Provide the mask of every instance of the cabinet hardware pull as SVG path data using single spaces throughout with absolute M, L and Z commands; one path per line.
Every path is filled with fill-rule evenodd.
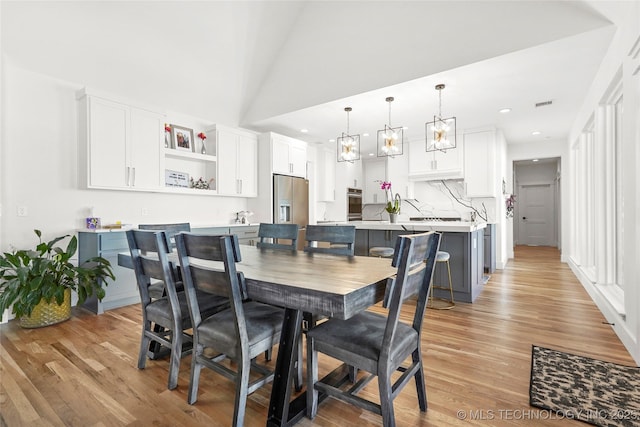
M 127 186 L 131 185 L 130 184 L 130 168 L 128 165 L 125 170 L 125 181 Z
M 136 168 L 135 167 L 131 168 L 132 170 L 132 175 L 131 173 L 132 179 L 132 181 L 131 186 L 135 186 L 135 174 Z

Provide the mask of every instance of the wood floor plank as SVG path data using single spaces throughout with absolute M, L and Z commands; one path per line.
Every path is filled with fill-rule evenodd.
M 427 310 L 422 335 L 422 344 L 429 411 L 419 413 L 414 384 L 409 383 L 395 401 L 396 420 L 399 426 L 562 426 L 583 426 L 580 422 L 558 417 L 529 406 L 528 394 L 532 344 L 628 365 L 635 363 L 566 264 L 561 264 L 558 249 L 542 247 L 518 247 L 506 269 L 494 273 L 474 304 L 458 303 L 453 310 Z M 183 358 L 177 390 L 167 390 L 168 360 L 149 360 L 144 370 L 137 369 L 141 315 L 139 304 L 108 311 L 99 316 L 75 307 L 70 321 L 42 329 L 24 330 L 14 321 L 0 326 L 0 427 L 29 425 L 40 426 L 177 426 L 228 426 L 233 414 L 234 384 L 211 371 L 203 370 L 198 403 L 187 405 L 190 357 Z M 329 398 L 321 404 L 315 420 L 303 418 L 298 425 L 332 427 L 355 425 L 361 427 L 382 426 L 381 417 L 335 400 Z M 267 385 L 248 397 L 246 426 L 264 426 L 271 387 Z M 329 372 L 339 363 L 327 357 L 320 357 L 319 375 Z M 377 401 L 377 383 L 374 379 L 361 393 Z M 407 313 L 402 313 L 402 320 L 408 321 Z M 371 310 L 382 311 L 377 305 Z

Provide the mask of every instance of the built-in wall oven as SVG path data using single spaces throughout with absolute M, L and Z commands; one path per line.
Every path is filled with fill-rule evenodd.
M 347 188 L 347 202 L 348 210 L 347 217 L 348 221 L 362 221 L 362 189 L 351 188 Z

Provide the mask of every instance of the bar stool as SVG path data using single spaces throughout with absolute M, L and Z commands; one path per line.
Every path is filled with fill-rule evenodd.
M 369 249 L 369 256 L 379 257 L 384 258 L 389 258 L 393 257 L 394 253 L 394 248 L 388 247 L 373 247 Z
M 455 306 L 452 283 L 449 260 L 451 255 L 448 252 L 438 251 L 436 257 L 436 268 L 439 263 L 446 263 L 449 284 L 448 287 L 433 284 L 433 277 L 432 279 L 432 284 L 430 288 L 430 293 L 427 305 L 428 308 L 442 310 L 451 309 Z M 435 298 L 433 295 L 433 289 L 449 290 L 450 294 L 450 300 L 442 298 Z

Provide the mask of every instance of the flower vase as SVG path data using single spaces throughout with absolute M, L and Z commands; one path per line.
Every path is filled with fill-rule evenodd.
M 165 132 L 165 136 L 164 145 L 165 148 L 169 148 L 170 147 L 169 138 L 169 133 L 167 132 Z
M 395 213 L 389 213 L 389 217 L 390 223 L 396 223 L 397 221 L 397 214 Z
M 206 149 L 205 143 L 203 139 L 201 147 L 201 154 L 207 154 Z

